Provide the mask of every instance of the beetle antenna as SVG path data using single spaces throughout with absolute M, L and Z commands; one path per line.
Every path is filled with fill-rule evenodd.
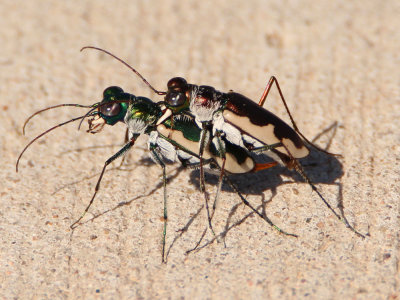
M 89 105 L 71 104 L 58 104 L 60 105 L 56 105 L 48 107 L 44 109 L 42 109 L 34 113 L 30 116 L 27 118 L 22 127 L 23 133 L 25 136 L 25 130 L 26 126 L 33 117 L 45 111 L 60 107 L 75 107 L 88 108 L 92 108 L 93 106 L 94 105 Z
M 319 197 L 333 214 L 337 217 L 337 219 L 345 224 L 345 226 L 355 233 L 357 235 L 364 239 L 365 237 L 364 235 L 359 232 L 352 226 L 349 223 L 345 216 L 340 216 L 332 207 L 328 202 L 322 195 L 314 184 L 311 180 L 306 174 L 303 168 L 297 159 L 296 160 L 285 145 L 283 145 L 290 157 L 292 166 L 311 187 L 313 191 L 315 191 Z
M 112 57 L 120 62 L 130 69 L 132 71 L 143 80 L 144 83 L 157 94 L 160 95 L 166 95 L 166 92 L 159 91 L 154 88 L 139 72 L 123 60 L 118 57 L 110 52 L 101 48 L 96 47 L 92 46 L 85 46 L 79 51 L 82 51 L 86 49 L 92 49 L 97 50 L 106 54 Z
M 18 170 L 19 162 L 25 151 L 37 140 L 43 136 L 57 128 L 72 122 L 82 119 L 86 117 L 86 113 L 85 115 L 80 117 L 74 118 L 70 120 L 64 122 L 52 127 L 44 132 L 40 134 L 30 141 L 25 147 L 20 154 L 17 160 L 16 165 L 16 172 L 18 172 Z

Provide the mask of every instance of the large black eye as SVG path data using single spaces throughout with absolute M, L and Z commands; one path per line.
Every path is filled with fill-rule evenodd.
M 121 103 L 109 103 L 111 104 L 104 105 L 100 107 L 100 113 L 107 117 L 113 117 L 119 114 L 121 110 Z
M 169 91 L 184 92 L 187 90 L 187 82 L 184 78 L 180 77 L 177 77 L 170 79 L 167 84 L 168 89 Z
M 103 93 L 104 98 L 114 96 L 120 94 L 124 92 L 123 89 L 117 86 L 111 86 L 107 88 L 106 88 Z
M 169 104 L 168 105 L 175 107 L 183 105 L 186 101 L 186 97 L 184 93 L 170 92 L 169 91 L 165 97 L 165 101 Z

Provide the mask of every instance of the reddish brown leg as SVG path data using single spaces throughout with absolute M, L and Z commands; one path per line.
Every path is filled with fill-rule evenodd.
M 311 146 L 317 150 L 327 154 L 329 155 L 341 157 L 341 156 L 342 155 L 338 154 L 331 153 L 325 150 L 314 144 L 310 141 L 301 133 L 296 124 L 293 118 L 287 105 L 282 92 L 279 84 L 278 81 L 275 76 L 271 76 L 271 77 L 261 97 L 259 102 L 259 106 L 263 106 L 269 93 L 274 82 L 275 82 L 277 88 L 282 101 L 288 114 L 294 129 L 303 139 L 305 141 Z

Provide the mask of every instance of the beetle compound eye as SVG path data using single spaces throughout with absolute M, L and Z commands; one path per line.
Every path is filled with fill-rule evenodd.
M 111 97 L 120 94 L 124 92 L 123 89 L 117 86 L 111 86 L 107 88 L 106 88 L 103 93 L 104 98 L 109 97 Z
M 168 104 L 169 105 L 175 107 L 183 105 L 186 101 L 186 97 L 184 93 L 170 92 L 166 95 L 165 100 Z
M 187 82 L 184 78 L 180 77 L 176 77 L 169 80 L 167 86 L 169 91 L 184 92 L 187 90 Z
M 111 104 L 100 107 L 100 113 L 104 115 L 104 116 L 111 117 L 115 116 L 119 114 L 121 110 L 121 104 L 119 103 L 111 103 Z

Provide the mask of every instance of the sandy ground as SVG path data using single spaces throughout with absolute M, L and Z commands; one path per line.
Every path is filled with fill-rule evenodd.
M 400 1 L 213 1 L 208 4 L 200 1 L 77 1 L 10 1 L 0 1 L 0 43 L 0 126 L 1 132 L 0 297 L 9 298 L 199 298 L 272 299 L 276 298 L 343 299 L 395 299 L 399 297 L 399 220 L 400 18 Z M 297 175 L 280 167 L 255 174 L 238 176 L 233 179 L 254 206 L 264 206 L 265 213 L 279 226 L 300 236 L 294 239 L 280 234 L 242 205 L 238 196 L 228 188 L 224 188 L 214 220 L 215 230 L 226 242 L 212 242 L 213 236 L 207 233 L 201 251 L 185 255 L 199 239 L 207 224 L 196 171 L 180 169 L 178 165 L 168 165 L 169 224 L 167 240 L 168 264 L 161 264 L 162 205 L 161 170 L 149 160 L 145 136 L 140 139 L 120 171 L 116 161 L 105 175 L 100 192 L 84 223 L 73 231 L 69 227 L 80 215 L 90 199 L 103 162 L 120 148 L 124 135 L 124 124 L 108 128 L 98 135 L 90 135 L 73 124 L 58 129 L 33 145 L 22 158 L 19 173 L 15 172 L 15 159 L 29 140 L 53 125 L 85 113 L 86 109 L 64 108 L 43 113 L 28 124 L 25 137 L 20 131 L 25 119 L 36 110 L 60 103 L 91 104 L 100 100 L 105 87 L 117 84 L 130 92 L 160 101 L 134 74 L 114 60 L 94 51 L 78 52 L 85 45 L 99 46 L 114 52 L 137 68 L 157 89 L 164 89 L 169 78 L 180 75 L 195 83 L 212 85 L 223 91 L 233 89 L 257 101 L 271 75 L 277 76 L 295 120 L 304 134 L 311 139 L 319 136 L 318 145 L 344 156 L 339 159 L 312 151 L 310 157 L 302 161 L 308 174 L 336 210 L 341 201 L 350 224 L 368 236 L 363 240 L 344 227 Z M 287 119 L 275 91 L 264 106 Z M 208 190 L 214 193 L 215 178 L 208 178 Z

